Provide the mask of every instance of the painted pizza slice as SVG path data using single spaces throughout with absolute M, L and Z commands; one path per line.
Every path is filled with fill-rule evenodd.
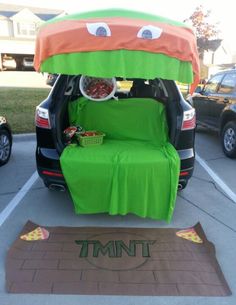
M 37 227 L 36 229 L 26 234 L 20 236 L 21 239 L 27 241 L 29 241 L 44 240 L 48 239 L 49 235 L 49 232 L 45 229 L 41 227 Z
M 196 232 L 194 228 L 191 228 L 187 229 L 181 230 L 177 232 L 176 233 L 177 236 L 191 241 L 197 243 L 203 243 L 203 241 Z

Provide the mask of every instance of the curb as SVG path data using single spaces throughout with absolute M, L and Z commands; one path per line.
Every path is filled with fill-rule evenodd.
M 31 141 L 35 141 L 36 139 L 36 134 L 34 133 L 27 133 L 25 134 L 17 134 L 13 135 L 13 142 Z

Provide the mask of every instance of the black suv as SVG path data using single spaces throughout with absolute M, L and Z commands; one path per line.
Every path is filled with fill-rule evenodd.
M 227 157 L 234 158 L 236 157 L 236 70 L 226 70 L 218 73 L 211 77 L 200 92 L 194 94 L 191 103 L 195 107 L 196 111 L 197 124 L 219 131 L 222 147 L 224 152 Z
M 47 99 L 42 102 L 36 109 L 36 125 L 37 147 L 36 151 L 37 171 L 47 187 L 61 190 L 65 188 L 66 184 L 61 170 L 59 158 L 66 145 L 63 135 L 63 131 L 69 126 L 68 113 L 68 103 L 69 103 L 81 96 L 79 85 L 80 76 L 59 75 L 56 82 Z M 153 90 L 148 90 L 139 88 L 135 88 L 135 97 L 151 97 L 165 104 L 167 120 L 169 129 L 169 139 L 178 152 L 181 160 L 181 169 L 179 177 L 179 189 L 183 189 L 187 185 L 188 179 L 192 176 L 195 156 L 194 147 L 195 123 L 195 111 L 191 105 L 183 99 L 182 95 L 174 81 L 159 79 L 145 81 Z M 119 99 L 131 97 L 133 93 L 126 88 L 123 92 L 120 88 L 121 80 L 117 79 L 119 82 L 119 89 L 116 95 Z M 128 81 L 138 83 L 137 79 Z
M 11 154 L 12 144 L 12 134 L 11 129 L 5 117 L 1 116 L 0 117 L 0 166 L 1 166 L 7 163 L 9 160 Z

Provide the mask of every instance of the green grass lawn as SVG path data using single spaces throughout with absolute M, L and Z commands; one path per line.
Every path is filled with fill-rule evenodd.
M 46 88 L 0 88 L 0 115 L 6 116 L 7 119 L 11 127 L 14 134 L 35 132 L 34 118 L 35 112 L 35 107 L 42 101 L 46 98 L 48 94 L 50 89 Z

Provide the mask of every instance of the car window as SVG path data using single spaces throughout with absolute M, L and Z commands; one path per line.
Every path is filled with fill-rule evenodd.
M 203 91 L 203 93 L 208 94 L 216 93 L 218 86 L 223 76 L 223 74 L 219 74 L 214 76 L 207 82 L 207 83 L 204 88 Z
M 231 74 L 226 74 L 224 78 L 223 79 L 218 92 L 220 93 L 227 94 L 231 94 L 234 89 L 236 85 L 236 73 L 229 73 Z

